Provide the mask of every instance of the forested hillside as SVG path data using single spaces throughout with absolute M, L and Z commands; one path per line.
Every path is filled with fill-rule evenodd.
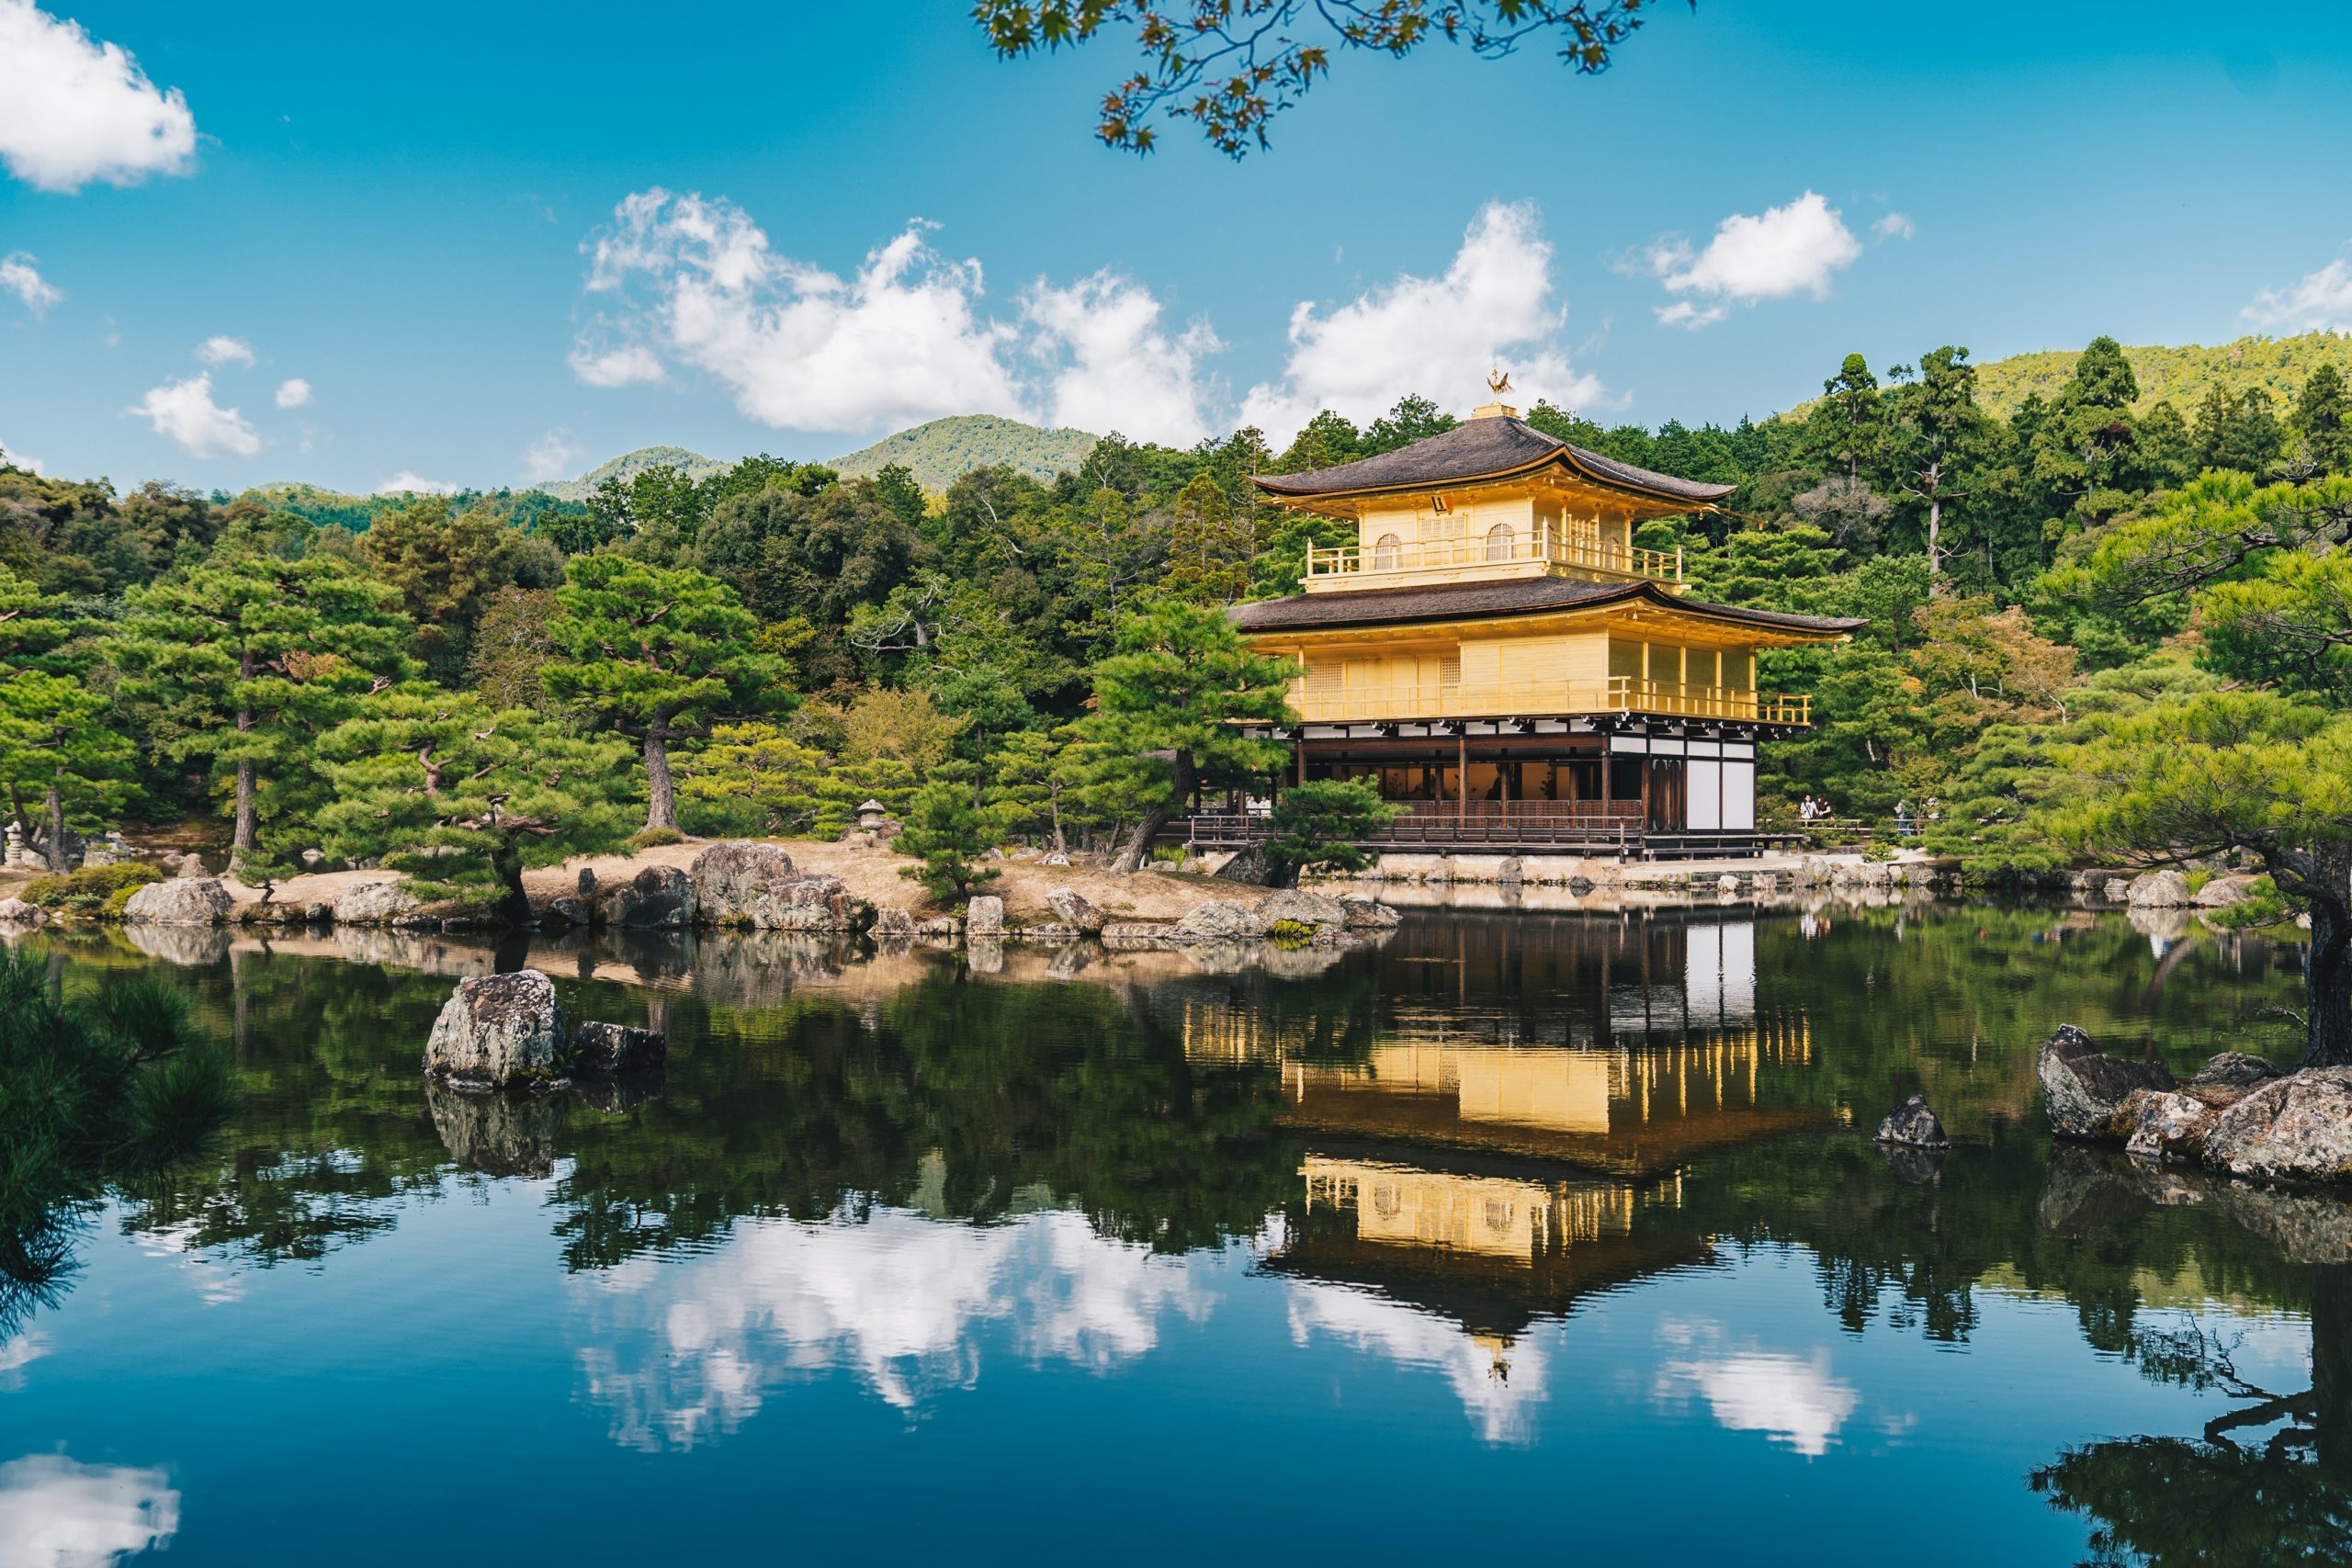
M 962 473 L 935 493 L 900 465 L 865 477 L 762 457 L 696 474 L 655 463 L 565 504 L 536 493 L 357 500 L 275 489 L 224 502 L 158 483 L 130 492 L 0 468 L 0 727 L 9 808 L 27 828 L 220 812 L 256 864 L 334 833 L 356 854 L 405 774 L 484 734 L 528 733 L 531 755 L 572 757 L 546 808 L 572 823 L 638 812 L 711 832 L 835 830 L 865 795 L 909 806 L 924 781 L 988 808 L 987 831 L 1109 838 L 1166 806 L 1170 724 L 1221 735 L 1213 709 L 1281 682 L 1235 649 L 1218 607 L 1295 590 L 1305 551 L 1334 525 L 1262 503 L 1248 476 L 1319 467 L 1400 446 L 1453 423 L 1411 397 L 1364 428 L 1326 412 L 1278 452 L 1248 428 L 1183 451 L 1108 438 L 1049 479 L 1002 464 Z M 1769 749 L 1768 815 L 1809 792 L 1863 819 L 1933 811 L 1930 841 L 1987 876 L 2030 875 L 2086 855 L 2233 852 L 2273 872 L 2288 897 L 2343 911 L 2352 857 L 2352 439 L 2346 378 L 2323 362 L 2288 394 L 2214 389 L 2192 407 L 2148 398 L 2125 352 L 2101 338 L 2006 417 L 1988 408 L 1965 350 L 1940 346 L 1883 374 L 1848 355 L 1803 421 L 1608 428 L 1539 404 L 1530 422 L 1624 461 L 1738 487 L 1725 511 L 1646 527 L 1644 544 L 1686 547 L 1698 594 L 1735 604 L 1870 617 L 1849 646 L 1769 656 L 1763 684 L 1813 694 L 1816 728 Z M 1238 783 L 1269 759 L 1245 750 L 1201 762 L 1197 779 Z M 1194 706 L 1155 718 L 1116 694 L 1181 690 Z M 1207 687 L 1140 675 L 1156 660 L 1224 671 Z
M 636 449 L 605 462 L 576 479 L 547 481 L 537 488 L 558 500 L 577 502 L 585 501 L 600 485 L 611 480 L 627 483 L 647 469 L 661 467 L 674 468 L 696 482 L 723 473 L 732 463 L 709 457 L 674 446 L 657 446 Z
M 1079 468 L 1100 438 L 1075 429 L 1045 429 L 995 414 L 948 417 L 897 433 L 867 447 L 833 460 L 831 466 L 847 477 L 870 477 L 893 465 L 908 470 L 925 490 L 944 491 L 958 478 L 978 468 L 1003 467 L 1042 481 L 1050 481 L 1058 472 Z

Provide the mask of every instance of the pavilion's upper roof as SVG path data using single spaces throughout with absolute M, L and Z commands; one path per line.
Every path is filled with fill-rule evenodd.
M 1256 633 L 1544 614 L 1645 601 L 1673 611 L 1768 631 L 1799 634 L 1800 638 L 1840 637 L 1868 624 L 1864 619 L 1809 615 L 1712 604 L 1679 595 L 1647 581 L 1608 582 L 1549 576 L 1311 594 L 1233 605 L 1227 614 L 1238 629 Z
M 1327 498 L 1348 494 L 1418 489 L 1532 474 L 1553 465 L 1611 489 L 1631 491 L 1654 499 L 1700 505 L 1720 502 L 1737 487 L 1685 480 L 1611 459 L 1546 434 L 1515 416 L 1477 417 L 1399 449 L 1306 473 L 1253 476 L 1257 487 L 1274 497 Z

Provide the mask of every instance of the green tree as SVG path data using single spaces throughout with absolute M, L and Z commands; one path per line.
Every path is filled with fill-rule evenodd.
M 709 743 L 679 759 L 677 789 L 691 831 L 791 836 L 808 831 L 819 809 L 818 787 L 826 767 L 824 753 L 798 742 L 778 725 L 762 721 L 716 725 Z
M 1893 398 L 1887 434 L 1887 458 L 1895 472 L 1896 484 L 1925 505 L 1924 542 L 1929 596 L 1940 596 L 1946 586 L 1945 509 L 1967 500 L 1978 487 L 1978 468 L 1990 460 L 1991 423 L 1975 402 L 1975 371 L 1966 349 L 1946 345 L 1922 355 L 1917 379 L 1900 388 Z
M 1295 886 L 1303 871 L 1326 868 L 1348 872 L 1361 870 L 1372 858 L 1358 843 L 1399 816 L 1404 807 L 1382 800 L 1377 786 L 1367 780 L 1296 783 L 1282 792 L 1272 810 L 1264 852 L 1274 886 Z
M 1173 504 L 1167 570 L 1160 585 L 1164 592 L 1197 604 L 1220 604 L 1240 598 L 1249 588 L 1250 566 L 1255 545 L 1244 518 L 1216 478 L 1205 472 L 1196 475 L 1178 494 Z
M 1220 611 L 1162 600 L 1123 617 L 1114 628 L 1114 651 L 1094 670 L 1096 710 L 1085 722 L 1090 739 L 1098 742 L 1136 795 L 1142 815 L 1113 869 L 1130 873 L 1141 863 L 1154 835 L 1203 788 L 1238 784 L 1280 767 L 1285 750 L 1280 743 L 1246 735 L 1238 721 L 1283 726 L 1295 719 L 1284 699 L 1291 670 L 1281 661 L 1255 653 Z
M 1541 39 L 1565 63 L 1584 75 L 1605 71 L 1619 46 L 1641 26 L 1651 0 L 1390 0 L 1317 6 L 1306 0 L 1217 0 L 1206 6 L 1182 6 L 1165 0 L 974 0 L 972 14 L 999 56 L 1010 60 L 1083 45 L 1105 31 L 1131 31 L 1142 62 L 1105 95 L 1095 135 L 1108 146 L 1140 152 L 1152 151 L 1159 134 L 1148 122 L 1156 113 L 1194 124 L 1216 149 L 1236 159 L 1267 145 L 1272 118 L 1299 101 L 1330 69 L 1335 51 L 1371 51 L 1401 60 L 1434 39 L 1464 45 L 1482 59 L 1505 58 L 1530 39 Z
M 559 656 L 542 672 L 549 696 L 589 712 L 610 728 L 641 742 L 649 792 L 648 828 L 677 828 L 675 793 L 668 757 L 672 742 L 707 739 L 717 717 L 745 713 L 771 700 L 770 685 L 780 676 L 780 661 L 756 650 L 757 624 L 727 586 L 696 570 L 657 567 L 616 555 L 594 555 L 571 559 L 546 631 Z
M 315 738 L 350 714 L 362 695 L 408 672 L 404 650 L 413 634 L 394 591 L 334 557 L 314 554 L 296 562 L 253 555 L 219 558 L 131 592 L 128 616 L 106 647 L 123 674 L 122 694 L 141 712 L 158 748 L 170 757 L 199 760 L 231 782 L 233 864 L 257 863 L 263 818 L 300 809 Z
M 501 521 L 490 507 L 478 503 L 458 511 L 446 496 L 427 496 L 378 517 L 361 537 L 360 548 L 375 577 L 399 591 L 402 606 L 415 628 L 414 654 L 432 679 L 452 684 L 466 667 L 480 626 L 496 592 L 528 578 L 528 587 L 548 587 L 560 570 L 550 545 L 534 540 Z
M 2352 395 L 2341 372 L 2333 364 L 2323 364 L 2307 378 L 2296 402 L 2293 423 L 2308 463 L 2318 477 L 2352 475 Z
M 571 856 L 612 852 L 628 842 L 632 793 L 626 782 L 627 745 L 573 735 L 528 709 L 494 710 L 476 698 L 413 682 L 373 695 L 359 713 L 320 738 L 318 750 L 334 794 L 314 818 L 330 852 L 349 860 L 371 860 L 410 874 L 414 891 L 427 899 L 488 900 L 510 924 L 526 925 L 532 918 L 521 874 L 526 868 L 555 864 Z
M 31 584 L 0 568 L 0 780 L 8 791 L 10 811 L 29 842 L 41 841 L 51 871 L 67 871 L 67 829 L 92 826 L 103 812 L 119 808 L 128 794 L 127 773 L 136 748 L 113 715 L 106 695 L 89 685 L 92 623 L 76 616 L 62 600 L 39 593 Z M 42 801 L 42 825 L 38 830 L 27 809 L 28 797 Z
M 1806 455 L 1830 469 L 1842 469 L 1849 483 L 1861 483 L 1864 467 L 1876 467 L 1883 436 L 1884 411 L 1877 379 L 1860 353 L 1846 355 L 1838 371 L 1823 382 L 1824 396 L 1807 419 Z
M 900 868 L 900 875 L 920 881 L 933 897 L 942 900 L 967 896 L 973 888 L 996 879 L 999 872 L 977 863 L 994 844 L 1003 829 L 1004 812 L 976 802 L 971 769 L 963 764 L 944 768 L 915 794 L 901 832 L 892 847 L 897 852 L 916 857 L 922 864 Z

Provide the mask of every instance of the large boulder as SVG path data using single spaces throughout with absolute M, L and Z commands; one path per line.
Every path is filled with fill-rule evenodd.
M 877 939 L 911 939 L 916 933 L 916 921 L 910 910 L 901 907 L 887 906 L 877 908 L 870 933 Z
M 358 926 L 407 924 L 418 919 L 422 903 L 402 880 L 384 879 L 359 884 L 345 890 L 333 903 L 334 920 L 340 925 Z
M 793 877 L 770 886 L 753 898 L 743 918 L 755 929 L 811 932 L 827 931 L 852 931 L 857 929 L 860 906 L 849 894 L 842 879 L 831 874 Z
M 732 840 L 707 847 L 692 863 L 691 876 L 699 902 L 700 918 L 707 923 L 720 925 L 752 923 L 753 906 L 761 898 L 800 875 L 788 853 L 775 845 Z
M 1106 923 L 1106 914 L 1075 890 L 1064 888 L 1048 893 L 1046 906 L 1057 922 L 1073 927 L 1082 932 L 1099 932 Z
M 666 1056 L 666 1036 L 662 1032 L 591 1020 L 575 1026 L 571 1040 L 572 1070 L 585 1077 L 605 1077 L 663 1066 Z
M 233 909 L 234 900 L 216 877 L 194 876 L 148 884 L 138 888 L 127 901 L 123 913 L 125 923 L 188 926 L 210 926 L 222 923 Z
M 2236 1176 L 2258 1179 L 2318 1182 L 2352 1180 L 2352 1067 L 2309 1068 L 2256 1088 L 2220 1114 L 2204 1138 L 2202 1158 L 2209 1167 Z
M 1250 910 L 1234 904 L 1213 900 L 1199 905 L 1163 934 L 1176 942 L 1229 940 L 1263 936 L 1266 923 Z
M 2188 1080 L 2189 1085 L 2221 1087 L 2248 1090 L 2283 1076 L 2282 1070 L 2264 1057 L 2243 1052 L 2226 1051 L 2215 1055 Z
M 1401 923 L 1402 917 L 1395 908 L 1372 900 L 1358 898 L 1348 898 L 1340 901 L 1344 911 L 1345 922 L 1349 929 L 1359 931 L 1378 931 L 1394 929 Z
M 2206 909 L 2230 908 L 2246 902 L 2249 896 L 2246 890 L 2250 878 L 2239 877 L 2214 877 L 2199 889 L 2192 897 L 2196 907 Z
M 595 911 L 602 925 L 620 929 L 683 929 L 695 924 L 699 908 L 695 882 L 684 870 L 669 865 L 649 865 L 628 881 L 598 889 Z
M 2192 1092 L 2147 1091 L 2134 1097 L 2133 1125 L 2126 1143 L 2126 1152 L 2135 1158 L 2161 1163 L 2194 1164 L 2201 1158 L 2205 1142 L 2222 1110 Z
M 1314 928 L 1344 928 L 1348 919 L 1347 908 L 1339 899 L 1300 889 L 1286 889 L 1275 892 L 1258 905 L 1255 914 L 1262 927 L 1270 929 L 1277 921 L 1286 920 Z
M 2181 908 L 2190 907 L 2193 902 L 2186 877 L 2176 870 L 2160 870 L 2145 873 L 2133 879 L 2127 887 L 2125 900 L 2131 907 L 2144 908 Z
M 558 1077 L 566 1039 L 552 980 L 537 970 L 523 971 L 462 979 L 434 1025 L 425 1048 L 424 1067 L 426 1075 L 469 1086 L 492 1087 L 548 1081 Z
M 2162 1064 L 2133 1062 L 2100 1054 L 2086 1032 L 2072 1024 L 2062 1026 L 2039 1050 L 2036 1068 L 2052 1130 L 2060 1136 L 2095 1141 L 2125 1142 L 2136 1125 L 2137 1106 L 2127 1103 L 2134 1093 L 2145 1090 L 2170 1091 L 2178 1087 L 2172 1074 Z
M 966 918 L 966 934 L 968 941 L 1001 940 L 1005 932 L 1003 900 L 998 896 L 978 895 L 969 899 Z
M 13 897 L 0 900 L 0 927 L 17 928 L 37 928 L 46 923 L 47 912 L 40 907 Z
M 1939 1120 L 1922 1095 L 1912 1095 L 1883 1121 L 1876 1135 L 1877 1143 L 1925 1149 L 1950 1148 L 1950 1141 Z

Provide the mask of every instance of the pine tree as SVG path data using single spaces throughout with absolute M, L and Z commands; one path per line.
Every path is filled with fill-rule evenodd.
M 781 674 L 781 661 L 757 650 L 757 624 L 727 586 L 698 571 L 662 568 L 610 554 L 575 558 L 569 563 L 548 633 L 560 656 L 542 671 L 548 695 L 593 714 L 601 723 L 641 743 L 649 793 L 648 828 L 675 829 L 678 821 L 668 747 L 674 741 L 707 739 L 717 717 L 744 714 L 767 703 Z
M 1241 597 L 1249 588 L 1250 562 L 1255 546 L 1245 519 L 1216 479 L 1205 472 L 1196 475 L 1177 496 L 1173 505 L 1167 570 L 1161 584 L 1163 592 L 1196 604 L 1223 604 Z
M 2352 473 L 2352 394 L 2348 394 L 2345 378 L 2333 364 L 2324 364 L 2309 376 L 2296 403 L 2294 424 L 2316 476 L 2341 476 Z
M 122 695 L 141 711 L 165 756 L 198 759 L 231 780 L 233 815 L 232 865 L 257 863 L 263 819 L 295 810 L 312 779 L 311 755 L 313 739 L 351 714 L 361 696 L 409 672 L 404 652 L 413 630 L 399 608 L 397 592 L 335 557 L 314 554 L 296 562 L 255 555 L 221 557 L 130 593 L 129 617 L 107 646 L 111 660 L 124 673 Z
M 491 900 L 503 919 L 520 926 L 532 918 L 521 875 L 526 868 L 555 864 L 571 856 L 613 852 L 628 842 L 632 816 L 625 743 L 574 736 L 526 708 L 494 711 L 478 699 L 416 682 L 372 695 L 358 713 L 319 739 L 318 750 L 334 795 L 314 818 L 329 852 L 348 860 L 371 860 L 411 874 L 413 890 L 427 899 Z
M 1004 811 L 975 803 L 972 770 L 961 763 L 944 769 L 916 793 L 900 834 L 892 847 L 899 853 L 915 857 L 923 863 L 900 869 L 901 875 L 920 882 L 936 898 L 962 897 L 1001 874 L 996 869 L 977 864 L 1003 831 Z
M 1276 886 L 1295 886 L 1302 871 L 1327 867 L 1350 872 L 1360 870 L 1373 858 L 1357 842 L 1401 815 L 1403 807 L 1383 801 L 1376 785 L 1367 780 L 1317 781 L 1293 784 L 1283 791 L 1272 810 L 1264 853 Z
M 0 782 L 7 788 L 11 812 L 28 839 L 42 841 L 51 871 L 67 871 L 66 835 L 69 828 L 89 826 L 127 799 L 134 744 L 112 714 L 107 697 L 87 683 L 93 650 L 86 637 L 95 624 L 75 615 L 62 599 L 39 594 L 30 584 L 0 569 Z M 28 799 L 42 801 L 40 828 L 28 818 Z

